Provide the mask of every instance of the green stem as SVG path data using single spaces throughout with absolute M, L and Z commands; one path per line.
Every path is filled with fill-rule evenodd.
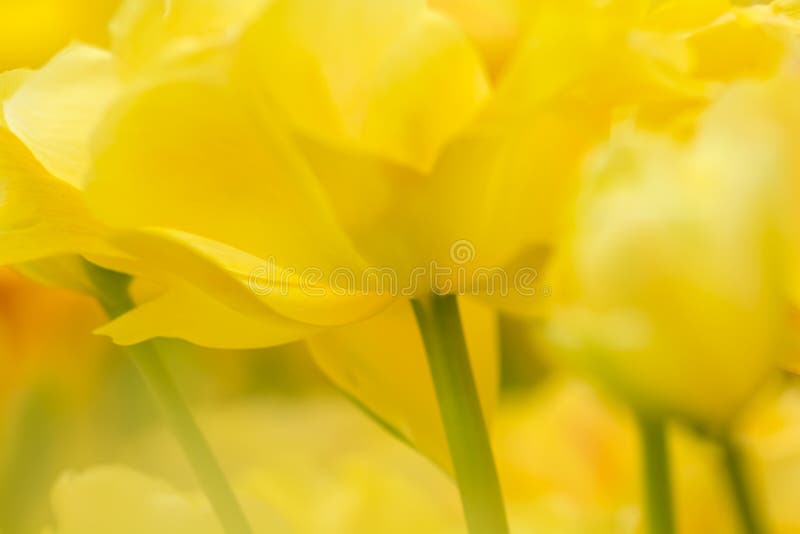
M 156 345 L 151 341 L 128 347 L 129 353 L 161 407 L 166 421 L 183 451 L 226 534 L 252 534 L 252 530 L 238 500 L 207 441 L 163 362 Z M 129 276 L 103 269 L 87 262 L 86 269 L 98 292 L 98 298 L 110 317 L 114 318 L 130 310 L 134 305 L 128 293 Z
M 729 436 L 719 440 L 724 454 L 724 460 L 728 481 L 740 521 L 742 532 L 746 534 L 762 534 L 766 532 L 754 501 L 750 492 L 745 471 L 742 452 Z
M 509 532 L 500 485 L 466 346 L 456 296 L 449 295 L 415 299 L 412 303 L 425 346 L 441 415 L 469 532 L 473 534 L 504 534 Z
M 643 461 L 643 468 L 646 504 L 648 529 L 649 534 L 674 534 L 675 530 L 672 496 L 669 455 L 666 436 L 666 428 L 663 420 L 640 415 L 639 422 Z

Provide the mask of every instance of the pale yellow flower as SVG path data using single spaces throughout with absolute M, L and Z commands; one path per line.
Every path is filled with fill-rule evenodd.
M 793 247 L 787 238 L 794 223 L 789 195 L 796 187 L 792 128 L 780 116 L 796 116 L 788 99 L 798 86 L 795 79 L 763 84 L 744 84 L 731 90 L 701 118 L 697 136 L 688 146 L 640 132 L 622 132 L 590 167 L 583 198 L 577 207 L 574 240 L 565 250 L 564 304 L 556 313 L 549 332 L 557 346 L 645 410 L 678 415 L 706 428 L 715 429 L 728 425 L 755 390 L 789 353 L 789 309 L 794 277 L 788 269 Z

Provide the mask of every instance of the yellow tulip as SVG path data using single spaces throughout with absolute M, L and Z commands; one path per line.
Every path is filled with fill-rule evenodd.
M 661 73 L 681 73 L 671 49 L 626 38 L 646 10 L 637 3 L 615 2 L 601 9 L 576 0 L 566 7 L 548 6 L 527 25 L 541 39 L 524 38 L 494 91 L 477 52 L 455 21 L 415 0 L 397 0 L 377 8 L 367 0 L 192 3 L 155 1 L 126 3 L 112 24 L 112 52 L 74 44 L 32 75 L 4 102 L 3 147 L 20 202 L 10 198 L 3 213 L 4 263 L 75 253 L 86 255 L 97 263 L 156 281 L 162 293 L 101 330 L 126 345 L 157 336 L 174 336 L 217 347 L 264 346 L 309 336 L 327 327 L 359 322 L 387 309 L 393 299 L 358 287 L 354 295 L 335 295 L 330 285 L 315 284 L 328 298 L 311 297 L 291 270 L 313 267 L 326 274 L 341 266 L 357 273 L 370 266 L 390 266 L 404 281 L 415 268 L 434 260 L 453 268 L 450 246 L 469 238 L 480 258 L 466 267 L 542 264 L 562 228 L 577 183 L 570 178 L 583 152 L 606 133 L 615 108 L 695 91 Z M 287 274 L 286 294 L 255 295 L 246 282 L 271 258 L 277 278 Z M 341 372 L 339 385 L 365 401 L 364 384 Z M 421 414 L 409 414 L 389 422 L 404 428 Z M 504 298 L 494 300 L 517 310 L 530 304 Z M 576 28 L 577 39 L 561 32 L 567 20 Z M 420 428 L 430 428 L 437 417 L 432 409 Z M 412 295 L 426 295 L 432 287 L 423 282 Z M 425 380 L 409 389 L 431 391 Z M 589 53 L 585 69 L 575 59 Z
M 364 24 L 348 46 L 330 46 L 317 17 L 304 15 L 315 3 L 270 4 L 257 16 L 259 1 L 193 4 L 153 1 L 127 3 L 113 23 L 114 55 L 80 45 L 66 50 L 16 92 L 4 106 L 9 126 L 51 174 L 82 189 L 88 185 L 87 198 L 95 215 L 109 226 L 135 230 L 113 239 L 120 250 L 73 248 L 108 266 L 139 273 L 148 268 L 118 256 L 158 254 L 181 274 L 163 278 L 188 280 L 235 311 L 266 316 L 283 328 L 290 325 L 272 312 L 306 324 L 342 324 L 370 316 L 389 304 L 389 299 L 366 295 L 324 299 L 308 298 L 291 283 L 290 298 L 257 297 L 241 282 L 272 256 L 280 276 L 289 268 L 313 266 L 327 272 L 338 266 L 361 271 L 368 265 L 389 265 L 402 278 L 433 259 L 452 267 L 448 249 L 455 241 L 469 237 L 478 251 L 480 265 L 508 265 L 542 261 L 564 222 L 564 211 L 575 191 L 574 167 L 588 147 L 606 134 L 614 106 L 628 105 L 632 90 L 645 84 L 660 94 L 674 90 L 642 66 L 662 62 L 654 51 L 625 44 L 625 25 L 614 18 L 626 4 L 603 10 L 574 6 L 536 19 L 549 48 L 529 45 L 502 79 L 485 113 L 464 135 L 458 133 L 487 97 L 488 86 L 474 52 L 453 23 L 410 0 L 376 10 L 355 1 L 329 4 L 331 24 Z M 308 53 L 290 65 L 308 65 L 279 76 L 282 55 L 272 58 L 270 50 L 301 46 Z M 589 75 L 564 71 L 549 56 L 572 69 L 570 56 L 597 49 Z M 419 98 L 420 88 L 437 80 L 433 73 L 455 84 L 446 96 Z M 558 34 L 559 25 L 575 13 L 583 27 L 577 46 Z M 636 79 L 625 92 L 596 83 L 600 78 L 617 79 L 612 63 Z M 159 314 L 172 307 L 167 299 L 163 306 L 152 305 L 135 316 L 153 326 L 145 313 Z M 257 179 L 261 175 L 303 176 L 279 184 Z M 213 345 L 206 328 L 192 333 Z M 234 336 L 225 334 L 216 344 L 230 345 Z M 173 290 L 172 303 L 190 290 Z M 124 333 L 119 326 L 119 339 L 142 339 Z M 433 129 L 419 136 L 420 122 Z M 92 233 L 103 235 L 106 227 L 95 225 Z M 416 294 L 425 294 L 431 287 L 422 283 Z M 301 138 L 291 139 L 284 122 Z M 151 63 L 168 63 L 170 68 L 154 68 Z M 621 49 L 631 62 L 618 61 Z M 88 144 L 94 134 L 94 159 Z M 228 176 L 224 189 L 217 176 Z M 270 231 L 288 225 L 293 231 Z M 597 103 L 586 102 L 582 90 Z M 292 76 L 313 76 L 305 82 Z M 172 113 L 169 126 L 161 119 Z M 380 50 L 395 50 L 384 58 Z M 213 220 L 204 213 L 221 214 Z
M 95 262 L 142 276 L 165 287 L 138 308 L 102 329 L 126 345 L 156 336 L 179 337 L 210 346 L 247 347 L 278 344 L 314 334 L 324 325 L 347 323 L 372 314 L 390 304 L 390 296 L 345 296 L 332 301 L 303 294 L 293 280 L 289 295 L 256 296 L 247 284 L 249 276 L 271 256 L 290 265 L 330 269 L 341 265 L 366 266 L 338 226 L 314 178 L 289 138 L 274 124 L 266 131 L 253 125 L 236 99 L 237 88 L 207 81 L 226 81 L 225 61 L 217 59 L 224 38 L 192 39 L 192 33 L 206 35 L 216 27 L 218 11 L 194 12 L 189 4 L 175 4 L 170 15 L 186 23 L 174 25 L 186 34 L 168 35 L 153 29 L 152 12 L 133 2 L 125 7 L 114 25 L 116 37 L 133 30 L 129 39 L 119 41 L 119 56 L 83 45 L 70 46 L 8 96 L 4 106 L 8 156 L 3 160 L 15 173 L 3 178 L 19 180 L 20 187 L 38 187 L 31 177 L 53 186 L 40 196 L 31 191 L 15 202 L 3 214 L 8 220 L 3 260 L 16 263 L 72 253 L 88 254 Z M 441 439 L 436 408 L 412 409 L 403 402 L 413 390 L 429 403 L 434 398 L 421 344 L 407 302 L 383 318 L 390 331 L 407 332 L 410 350 L 371 370 L 346 369 L 339 361 L 352 361 L 352 355 L 321 348 L 319 359 L 348 392 L 373 409 L 392 408 L 380 416 L 412 437 L 443 465 L 449 463 Z M 149 139 L 119 120 L 133 105 L 143 124 L 163 118 L 164 105 L 175 114 L 182 104 L 188 123 L 173 117 L 174 131 L 163 130 L 158 139 Z M 494 378 L 491 335 L 474 352 L 490 371 L 480 375 L 487 406 L 491 401 Z M 119 166 L 129 157 L 138 158 L 136 176 L 149 176 L 162 193 L 150 198 L 147 183 L 125 185 L 127 170 Z M 108 209 L 110 197 L 126 191 L 132 195 L 124 204 L 135 207 L 138 195 L 153 207 L 150 211 Z M 376 380 L 394 380 L 394 367 L 409 377 L 403 387 L 371 391 L 370 372 Z M 160 62 L 175 62 L 183 53 L 190 56 L 168 74 L 156 66 Z M 101 223 L 84 208 L 85 199 L 72 206 L 62 200 L 76 196 L 88 199 Z M 95 162 L 90 161 L 90 140 L 93 135 L 101 142 Z M 295 233 L 276 234 L 273 230 L 296 220 Z M 483 312 L 477 326 L 480 333 L 494 321 Z M 204 152 L 220 165 L 215 169 L 209 160 L 189 163 Z M 277 183 L 260 178 L 286 176 L 282 193 Z M 121 79 L 137 79 L 132 90 L 123 90 Z M 200 193 L 195 202 L 185 196 L 185 186 Z M 213 201 L 205 209 L 216 211 L 215 219 L 202 213 L 205 200 Z M 171 210 L 170 221 L 146 220 L 166 213 Z M 194 63 L 202 50 L 215 57 Z M 127 74 L 114 64 L 131 60 Z M 136 228 L 135 232 L 109 230 L 109 226 Z M 128 19 L 140 9 L 141 25 Z M 84 196 L 89 170 L 95 179 Z M 331 333 L 331 338 L 345 338 L 353 333 Z M 212 204 L 231 210 L 224 217 Z M 187 207 L 181 214 L 167 205 Z M 219 179 L 239 175 L 240 182 Z M 123 46 L 138 41 L 136 51 Z M 224 186 L 231 196 L 226 200 L 220 186 Z M 208 185 L 197 187 L 204 174 Z M 184 265 L 186 277 L 175 275 Z M 106 124 L 94 135 L 98 121 Z M 250 189 L 261 182 L 261 192 Z
M 639 132 L 624 132 L 594 159 L 583 196 L 576 210 L 574 236 L 563 257 L 565 301 L 554 314 L 549 335 L 558 347 L 646 411 L 677 415 L 711 431 L 723 430 L 787 352 L 789 285 L 786 275 L 785 229 L 790 154 L 770 116 L 753 112 L 759 104 L 777 105 L 764 97 L 790 94 L 795 82 L 759 97 L 759 90 L 744 86 L 730 91 L 702 120 L 696 139 L 688 146 Z

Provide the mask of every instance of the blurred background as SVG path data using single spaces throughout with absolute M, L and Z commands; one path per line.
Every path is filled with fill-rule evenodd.
M 131 363 L 120 350 L 90 332 L 105 320 L 94 300 L 63 290 L 40 286 L 7 269 L 0 271 L 0 530 L 4 533 L 221 533 L 177 445 L 160 423 L 158 411 Z M 451 481 L 440 469 L 395 438 L 325 381 L 301 344 L 256 351 L 215 351 L 169 341 L 162 346 L 168 362 L 259 532 L 343 533 L 463 533 L 458 495 Z M 501 406 L 493 424 L 495 448 L 514 533 L 644 533 L 639 502 L 639 460 L 635 427 L 626 412 L 584 383 L 531 356 L 535 326 L 516 319 L 501 318 L 505 358 Z M 800 533 L 800 515 L 795 502 L 800 489 L 800 389 L 792 378 L 768 390 L 748 414 L 740 432 L 747 445 L 748 462 L 775 533 Z M 691 432 L 674 427 L 671 433 L 680 533 L 736 532 L 716 448 Z M 528 351 L 525 363 L 507 355 Z

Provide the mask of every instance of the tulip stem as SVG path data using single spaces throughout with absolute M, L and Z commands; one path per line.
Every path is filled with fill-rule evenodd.
M 151 341 L 128 347 L 129 354 L 160 405 L 165 419 L 178 442 L 226 534 L 252 534 L 252 530 L 241 506 L 215 456 L 163 361 L 156 344 Z M 115 318 L 133 308 L 134 304 L 128 292 L 130 278 L 126 275 L 106 270 L 86 261 L 86 269 L 97 290 L 98 299 L 110 317 Z
M 762 534 L 766 531 L 764 527 L 749 488 L 741 448 L 728 436 L 720 439 L 720 445 L 723 451 L 725 467 L 729 484 L 743 533 L 748 534 Z
M 504 534 L 509 533 L 501 490 L 487 430 L 468 354 L 456 297 L 452 295 L 430 297 L 412 300 L 413 307 L 424 343 L 441 415 L 469 532 L 473 534 Z
M 663 420 L 640 414 L 639 419 L 639 427 L 642 450 L 644 483 L 648 529 L 649 534 L 674 534 L 675 530 L 672 496 L 669 455 L 666 432 L 666 426 Z

